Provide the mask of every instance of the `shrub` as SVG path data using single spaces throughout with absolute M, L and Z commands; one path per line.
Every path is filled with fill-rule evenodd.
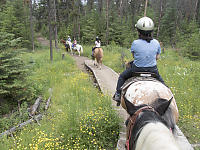
M 20 51 L 18 50 L 8 50 L 0 54 L 1 55 L 0 64 L 0 98 L 7 100 L 9 100 L 15 102 L 19 102 L 24 100 L 28 101 L 34 97 L 34 89 L 29 85 L 32 83 L 28 83 L 27 79 L 26 79 L 28 75 L 28 70 L 27 66 L 22 60 L 19 56 Z

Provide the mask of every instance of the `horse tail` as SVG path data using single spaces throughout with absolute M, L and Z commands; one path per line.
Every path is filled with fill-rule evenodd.
M 101 48 L 99 48 L 99 55 L 101 59 L 103 56 L 103 49 Z
M 83 48 L 80 44 L 80 52 L 83 53 Z

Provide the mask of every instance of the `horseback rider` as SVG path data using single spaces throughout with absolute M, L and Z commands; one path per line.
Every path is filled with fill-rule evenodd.
M 69 41 L 71 44 L 71 40 L 70 36 L 68 36 L 66 42 L 65 41 L 65 46 L 66 48 Z
M 156 74 L 158 80 L 164 84 L 164 82 L 162 78 L 159 74 L 157 67 L 157 61 L 160 57 L 161 49 L 159 42 L 155 39 L 153 39 L 152 33 L 154 28 L 154 24 L 152 20 L 148 17 L 143 17 L 138 20 L 136 25 L 135 26 L 137 29 L 139 38 L 138 39 L 133 41 L 131 48 L 131 52 L 134 59 L 132 65 L 131 63 L 131 68 L 126 69 L 125 71 L 121 73 L 118 79 L 117 87 L 116 88 L 116 92 L 113 98 L 113 100 L 114 100 L 119 104 L 121 100 L 121 88 L 122 86 L 128 78 L 132 77 L 133 73 L 138 72 L 148 72 Z
M 97 35 L 95 43 L 95 47 L 92 48 L 92 55 L 91 55 L 94 60 L 94 52 L 95 48 L 100 48 L 101 44 L 99 37 Z
M 75 38 L 74 39 L 72 46 L 73 50 L 76 46 L 77 42 Z
M 71 39 L 69 35 L 67 41 L 71 42 Z

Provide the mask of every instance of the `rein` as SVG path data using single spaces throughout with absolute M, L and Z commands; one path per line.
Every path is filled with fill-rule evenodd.
M 126 148 L 127 150 L 131 150 L 130 147 L 130 141 L 132 133 L 132 130 L 135 124 L 136 120 L 138 116 L 143 110 L 147 110 L 152 111 L 157 113 L 154 109 L 153 107 L 149 106 L 145 106 L 136 111 L 133 115 L 128 118 L 129 120 L 127 128 L 127 133 Z

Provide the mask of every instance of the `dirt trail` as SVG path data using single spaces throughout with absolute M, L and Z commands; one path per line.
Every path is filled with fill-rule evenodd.
M 44 46 L 49 46 L 50 45 L 48 40 L 39 35 L 36 37 L 36 38 L 38 42 L 39 42 Z

